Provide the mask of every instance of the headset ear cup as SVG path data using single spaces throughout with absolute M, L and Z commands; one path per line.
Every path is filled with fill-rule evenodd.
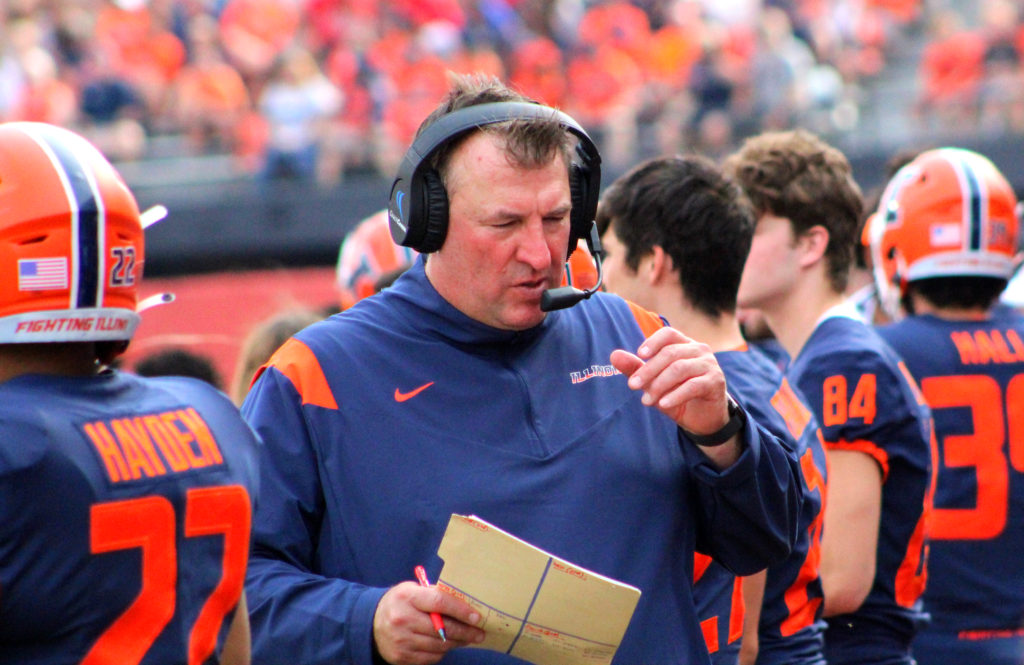
M 570 166 L 569 173 L 569 180 L 571 201 L 570 226 L 570 233 L 567 258 L 574 252 L 580 239 L 586 239 L 588 235 L 590 222 L 587 218 L 588 199 L 587 184 L 587 178 L 583 167 L 575 163 Z
M 419 247 L 415 249 L 422 253 L 430 253 L 439 250 L 444 242 L 446 236 L 449 218 L 449 201 L 440 174 L 430 168 L 429 170 L 424 171 L 422 180 L 424 200 L 424 226 L 423 237 Z

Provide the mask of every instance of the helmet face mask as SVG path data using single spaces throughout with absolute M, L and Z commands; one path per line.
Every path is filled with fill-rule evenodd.
M 877 210 L 869 221 L 866 230 L 870 241 L 873 275 L 880 302 L 888 315 L 895 320 L 902 317 L 900 302 L 910 282 L 937 277 L 990 277 L 1009 280 L 1015 270 L 1019 231 L 1018 203 L 1012 188 L 995 166 L 985 157 L 965 149 L 942 148 L 924 152 L 896 173 L 886 187 Z
M 905 262 L 893 247 L 883 247 L 882 242 L 885 232 L 885 219 L 879 212 L 875 212 L 869 218 L 865 226 L 865 233 L 870 250 L 872 278 L 874 283 L 875 296 L 881 309 L 890 320 L 899 320 L 902 316 L 901 301 L 906 285 L 901 276 L 906 274 Z
M 0 343 L 97 341 L 130 339 L 139 321 L 136 308 L 144 258 L 143 232 L 136 201 L 116 170 L 94 146 L 73 132 L 43 123 L 13 122 L 0 124 Z

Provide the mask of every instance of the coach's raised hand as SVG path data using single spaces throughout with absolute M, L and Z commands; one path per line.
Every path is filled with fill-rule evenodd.
M 630 388 L 642 391 L 642 403 L 659 409 L 674 421 L 685 433 L 702 436 L 713 435 L 729 425 L 731 418 L 725 376 L 710 348 L 705 344 L 693 340 L 674 328 L 666 327 L 658 330 L 645 340 L 635 354 L 621 349 L 614 351 L 610 358 L 613 365 L 627 377 Z M 720 445 L 700 447 L 718 468 L 726 468 L 736 461 L 742 451 L 741 430 Z

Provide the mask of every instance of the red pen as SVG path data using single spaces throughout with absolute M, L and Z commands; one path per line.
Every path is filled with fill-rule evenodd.
M 436 612 L 430 612 L 430 617 L 434 628 L 442 640 L 446 642 L 446 634 L 443 620 L 440 614 Z M 420 585 L 424 587 L 430 586 L 424 567 L 421 565 L 417 565 L 414 570 L 415 575 Z

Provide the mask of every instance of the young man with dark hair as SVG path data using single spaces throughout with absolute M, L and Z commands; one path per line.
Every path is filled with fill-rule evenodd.
M 769 359 L 746 346 L 736 314 L 736 295 L 754 228 L 754 212 L 742 191 L 708 160 L 696 156 L 656 158 L 642 163 L 611 184 L 602 196 L 597 219 L 605 252 L 605 284 L 609 290 L 665 317 L 669 323 L 710 347 L 724 370 L 731 394 L 750 414 L 794 449 L 801 462 L 806 493 L 802 507 L 800 537 L 790 557 L 743 581 L 742 588 L 733 574 L 701 553 L 695 560 L 695 598 L 713 663 L 734 664 L 742 652 L 741 662 L 780 665 L 823 665 L 822 644 L 824 625 L 821 615 L 822 592 L 816 564 L 820 556 L 821 512 L 825 495 L 825 454 L 818 437 L 816 421 Z M 738 638 L 746 623 L 741 653 Z M 746 622 L 741 609 L 746 596 Z
M 920 599 L 925 583 L 925 526 L 930 508 L 932 480 L 931 419 L 927 406 L 898 355 L 863 321 L 844 296 L 861 213 L 861 195 L 845 156 L 815 136 L 803 131 L 765 133 L 747 140 L 724 164 L 754 202 L 758 222 L 738 293 L 740 306 L 761 308 L 776 336 L 793 358 L 786 375 L 807 401 L 820 423 L 829 461 L 829 486 L 822 541 L 821 575 L 824 591 L 824 612 L 827 619 L 826 657 L 830 665 L 913 663 L 910 642 L 925 618 Z
M 923 153 L 891 177 L 869 231 L 877 285 L 888 314 L 897 322 L 878 331 L 903 357 L 933 410 L 939 452 L 925 606 L 932 620 L 914 641 L 914 655 L 920 665 L 958 665 L 962 663 L 1020 665 L 1024 660 L 1024 507 L 1024 316 L 997 303 L 1016 267 L 1015 255 L 1020 237 L 1017 196 L 1005 178 L 990 160 L 973 151 L 944 148 Z

